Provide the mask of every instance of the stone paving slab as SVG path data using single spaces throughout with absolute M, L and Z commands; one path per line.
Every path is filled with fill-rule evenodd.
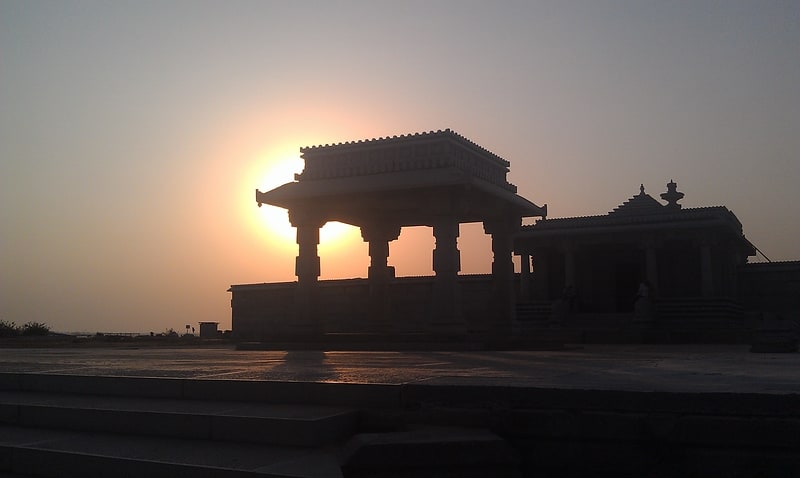
M 149 400 L 138 398 L 80 395 L 34 392 L 0 391 L 0 404 L 13 404 L 30 406 L 72 408 L 117 411 L 133 411 L 195 415 L 211 415 L 225 417 L 269 418 L 299 420 L 318 420 L 340 415 L 352 411 L 348 408 L 324 406 L 307 406 L 299 407 L 288 404 L 281 404 L 258 402 L 232 402 L 167 399 Z
M 237 351 L 232 348 L 26 348 L 0 349 L 0 372 L 14 372 L 102 376 L 159 377 L 247 381 L 333 382 L 373 384 L 410 384 L 496 386 L 569 389 L 675 392 L 707 392 L 793 394 L 800 393 L 800 354 L 753 354 L 746 345 L 584 345 L 553 351 L 477 351 L 407 352 Z
M 203 470 L 198 467 L 210 467 L 203 476 L 238 476 L 224 472 L 231 470 L 247 471 L 268 476 L 315 476 L 321 478 L 334 478 L 341 477 L 338 460 L 333 451 L 324 449 L 312 449 L 191 440 L 183 440 L 149 436 L 145 437 L 129 435 L 92 433 L 61 430 L 6 427 L 0 427 L 0 448 L 14 447 L 25 450 L 54 452 L 71 459 L 67 469 L 91 471 L 90 476 L 110 476 L 114 469 L 123 476 L 142 476 L 129 469 L 135 464 L 148 471 L 148 476 L 177 476 L 168 469 L 165 475 L 163 464 L 194 467 L 188 470 L 177 468 L 173 471 L 194 474 Z M 36 460 L 26 460 L 34 475 L 39 471 Z M 89 457 L 103 459 L 93 464 Z

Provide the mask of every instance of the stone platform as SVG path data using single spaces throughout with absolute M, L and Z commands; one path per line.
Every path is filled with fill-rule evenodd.
M 110 470 L 146 471 L 151 476 L 168 476 L 182 470 L 200 476 L 443 476 L 572 476 L 800 476 L 800 354 L 750 354 L 747 346 L 595 346 L 554 351 L 456 352 L 364 352 L 238 351 L 226 348 L 3 349 L 0 361 L 1 472 L 30 473 L 34 476 L 104 476 Z M 46 458 L 63 464 L 54 475 L 42 464 Z
M 6 348 L 0 350 L 0 372 L 15 372 L 82 375 L 308 382 L 336 382 L 366 384 L 409 384 L 491 386 L 499 385 L 529 388 L 608 390 L 649 392 L 714 392 L 788 394 L 800 393 L 800 354 L 752 354 L 748 345 L 597 345 L 587 344 L 551 351 L 371 351 L 237 351 L 231 346 L 209 347 L 154 347 L 120 346 L 104 348 Z

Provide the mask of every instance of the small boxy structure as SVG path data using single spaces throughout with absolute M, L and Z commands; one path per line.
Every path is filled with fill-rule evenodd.
M 200 338 L 218 338 L 218 322 L 199 322 L 199 328 Z

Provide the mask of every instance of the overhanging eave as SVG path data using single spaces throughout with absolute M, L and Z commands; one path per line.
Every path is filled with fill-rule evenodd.
M 546 207 L 541 207 L 511 191 L 472 177 L 455 168 L 442 168 L 423 172 L 415 171 L 354 177 L 348 177 L 322 180 L 300 181 L 285 184 L 267 192 L 256 191 L 256 203 L 267 204 L 289 209 L 311 203 L 318 203 L 321 207 L 334 201 L 345 199 L 361 202 L 381 201 L 381 199 L 418 196 L 421 192 L 462 190 L 474 198 L 476 204 L 497 204 L 506 212 L 511 212 L 522 217 L 546 217 Z M 419 206 L 412 203 L 414 209 Z

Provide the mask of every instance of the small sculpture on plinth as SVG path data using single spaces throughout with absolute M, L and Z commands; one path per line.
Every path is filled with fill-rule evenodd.
M 654 319 L 654 307 L 652 297 L 652 288 L 648 280 L 644 280 L 639 285 L 634 305 L 634 320 L 638 323 L 651 323 Z

